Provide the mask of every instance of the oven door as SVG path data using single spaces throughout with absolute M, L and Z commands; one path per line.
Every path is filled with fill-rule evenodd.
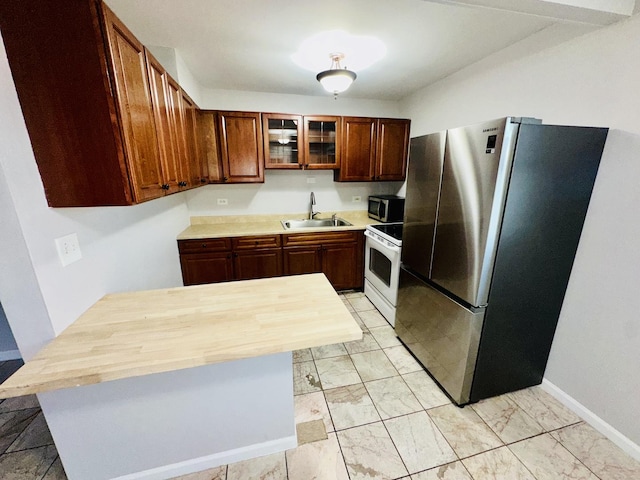
M 365 278 L 394 306 L 396 305 L 398 289 L 400 262 L 400 256 L 401 248 L 397 246 L 390 246 L 380 242 L 367 233 L 370 233 L 365 230 L 366 241 L 365 256 Z

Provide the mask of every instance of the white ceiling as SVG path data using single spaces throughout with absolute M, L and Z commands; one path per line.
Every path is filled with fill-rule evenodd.
M 325 30 L 344 30 L 352 34 L 376 36 L 387 46 L 387 56 L 371 67 L 357 72 L 358 78 L 344 96 L 385 100 L 397 100 L 488 56 L 527 54 L 598 28 L 594 23 L 611 23 L 624 17 L 620 14 L 565 5 L 560 9 L 557 4 L 574 3 L 578 0 L 444 0 L 436 1 L 414 0 L 145 0 L 107 0 L 107 3 L 145 45 L 175 48 L 199 83 L 205 88 L 238 90 L 320 96 L 328 95 L 315 79 L 315 73 L 300 68 L 290 58 L 306 38 Z M 591 16 L 585 24 L 585 13 Z M 348 57 L 342 65 L 349 66 Z M 327 51 L 327 70 L 330 64 Z M 599 0 L 581 0 L 593 3 Z

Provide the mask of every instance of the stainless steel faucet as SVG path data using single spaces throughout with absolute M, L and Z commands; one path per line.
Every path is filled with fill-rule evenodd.
M 314 217 L 320 213 L 322 212 L 314 212 L 314 208 L 313 208 L 316 204 L 316 202 L 314 192 L 311 192 L 310 197 L 309 219 L 310 220 L 314 219 Z

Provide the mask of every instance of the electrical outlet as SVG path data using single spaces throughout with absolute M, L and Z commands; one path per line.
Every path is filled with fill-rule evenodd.
M 79 245 L 77 234 L 74 233 L 55 239 L 56 248 L 61 262 L 64 267 L 79 260 L 82 258 L 82 254 Z
M 218 198 L 217 201 L 217 205 L 228 205 L 228 199 L 224 198 Z
M 352 196 L 352 202 L 361 202 L 361 196 Z
M 314 177 L 307 177 L 306 181 L 307 181 L 308 184 L 312 184 L 316 183 L 316 178 Z

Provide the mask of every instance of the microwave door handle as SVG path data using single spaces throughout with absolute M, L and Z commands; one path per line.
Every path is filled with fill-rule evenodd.
M 381 207 L 383 202 L 381 200 L 377 202 L 377 217 L 380 221 L 382 219 L 381 216 L 381 211 L 380 213 Z

